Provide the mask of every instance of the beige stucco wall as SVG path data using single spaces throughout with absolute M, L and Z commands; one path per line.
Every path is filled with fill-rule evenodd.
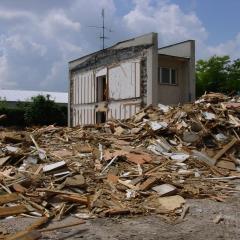
M 178 58 L 169 56 L 159 55 L 158 58 L 158 68 L 163 67 L 176 69 L 177 79 L 177 84 L 175 85 L 169 85 L 160 83 L 159 77 L 158 80 L 158 87 L 157 85 L 158 93 L 158 102 L 164 104 L 170 104 L 175 105 L 180 103 L 187 102 L 188 98 L 188 83 L 189 79 L 188 74 L 188 70 L 189 60 L 187 59 Z
M 184 69 L 186 75 L 187 73 L 187 77 L 188 81 L 185 85 L 184 92 L 181 98 L 185 101 L 182 102 L 191 102 L 195 100 L 195 41 L 193 40 L 188 40 L 186 41 L 171 45 L 158 49 L 158 54 L 169 55 L 167 56 L 172 56 L 189 59 L 188 63 L 185 64 Z M 168 91 L 172 91 L 172 88 L 171 90 Z

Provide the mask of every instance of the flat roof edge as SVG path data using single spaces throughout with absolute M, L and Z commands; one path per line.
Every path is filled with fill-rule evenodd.
M 172 44 L 162 47 L 158 48 L 158 50 L 159 50 L 170 47 L 184 43 L 189 42 L 194 42 L 196 41 L 192 39 L 188 39 L 190 40 L 187 40 L 179 42 Z
M 173 57 L 183 59 L 189 60 L 191 58 L 189 57 L 181 57 L 179 56 L 166 54 L 158 53 L 158 55 L 162 56 Z

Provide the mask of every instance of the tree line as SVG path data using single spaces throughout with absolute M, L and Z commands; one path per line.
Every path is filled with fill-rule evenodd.
M 232 95 L 240 93 L 240 59 L 231 60 L 229 56 L 213 56 L 206 60 L 198 60 L 196 64 L 196 96 L 200 96 L 206 92 L 219 92 Z
M 46 125 L 55 124 L 61 126 L 67 126 L 67 106 L 63 106 L 59 105 L 52 100 L 50 100 L 50 95 L 45 96 L 41 95 L 37 95 L 39 96 L 32 97 L 30 102 L 19 102 L 14 106 L 9 105 L 6 100 L 0 100 L 0 115 L 6 115 L 6 118 L 1 120 L 0 125 L 3 126 L 13 126 L 22 127 L 31 126 Z

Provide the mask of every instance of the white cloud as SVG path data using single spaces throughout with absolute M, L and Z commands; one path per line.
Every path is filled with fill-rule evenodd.
M 36 40 L 32 40 L 31 38 L 32 37 L 24 36 L 21 34 L 14 34 L 16 35 L 12 35 L 8 36 L 2 35 L 2 47 L 5 47 L 6 51 L 9 49 L 13 49 L 23 54 L 27 52 L 28 54 L 31 52 L 32 52 L 41 56 L 43 56 L 46 54 L 47 50 L 46 46 L 37 42 L 34 41 Z
M 6 78 L 7 80 L 7 75 L 9 70 L 8 68 L 7 57 L 5 55 L 1 55 L 3 56 L 0 56 L 0 73 L 1 79 L 0 77 L 1 83 L 5 81 Z
M 5 20 L 13 20 L 26 18 L 27 19 L 33 19 L 34 17 L 35 16 L 31 13 L 27 11 L 19 10 L 12 10 L 0 8 L 0 19 Z
M 78 32 L 80 30 L 80 26 L 81 26 L 79 22 L 71 20 L 72 19 L 68 18 L 64 11 L 60 9 L 56 10 L 51 10 L 47 16 L 45 17 L 44 18 L 42 22 L 40 22 L 40 27 L 44 33 L 48 36 L 52 36 L 54 37 L 59 31 L 63 31 L 64 30 L 69 31 L 69 30 Z
M 208 53 L 211 55 L 229 55 L 234 59 L 236 59 L 240 57 L 239 55 L 240 51 L 240 31 L 233 40 L 230 40 L 224 43 L 221 43 L 215 46 L 208 46 Z
M 67 41 L 60 41 L 59 43 L 59 47 L 65 57 L 71 57 L 73 55 L 77 55 L 79 56 L 82 52 L 83 48 L 79 46 L 74 44 Z
M 41 56 L 42 56 L 46 55 L 47 51 L 47 47 L 46 46 L 39 43 L 35 42 L 31 40 L 29 40 L 29 44 L 30 44 L 34 52 L 36 52 Z
M 62 79 L 62 76 L 67 77 L 67 66 L 65 60 L 61 59 L 61 60 L 54 62 L 51 66 L 50 70 L 45 79 L 44 78 L 40 84 L 41 88 L 45 89 L 51 87 L 57 86 L 57 85 L 62 83 L 58 82 Z M 67 82 L 69 80 L 65 79 L 63 79 Z
M 75 0 L 71 6 L 70 7 L 70 11 L 75 15 L 77 13 L 80 19 L 85 19 L 85 21 L 90 23 L 93 20 L 99 19 L 102 8 L 104 8 L 108 16 L 114 16 L 116 9 L 115 4 L 113 0 L 86 0 Z
M 23 41 L 22 36 L 18 34 L 14 35 L 11 35 L 7 37 L 5 37 L 5 43 L 6 47 L 9 47 L 14 49 L 18 51 L 22 51 L 22 53 L 25 49 L 25 45 Z
M 139 34 L 154 31 L 158 32 L 159 34 L 160 45 L 179 41 L 189 39 L 196 39 L 199 41 L 205 41 L 208 35 L 206 30 L 201 22 L 197 16 L 194 12 L 188 13 L 183 12 L 179 5 L 173 4 L 168 1 L 160 0 L 155 7 L 152 5 L 152 1 L 148 0 L 141 0 L 139 1 L 134 1 L 135 5 L 134 9 L 124 16 L 123 20 L 130 31 Z
M 1 87 L 10 88 L 19 87 L 23 89 L 60 90 L 64 90 L 64 84 L 66 87 L 67 67 L 67 61 L 75 54 L 80 55 L 82 48 L 72 42 L 75 36 L 73 33 L 78 33 L 81 27 L 80 23 L 69 17 L 66 10 L 60 9 L 51 9 L 41 14 L 26 12 L 28 11 L 17 11 L 9 9 L 4 16 L 3 14 L 4 19 L 15 20 L 8 23 L 0 36 L 0 47 L 6 54 L 1 57 L 0 61 Z M 21 20 L 27 18 L 31 21 L 26 21 L 22 22 Z
M 0 81 L 1 89 L 8 89 L 13 88 L 17 86 L 17 83 L 10 80 L 9 78 L 9 74 L 10 68 L 9 70 L 8 60 L 6 55 L 2 55 L 1 57 L 0 55 Z
M 158 0 L 156 4 L 151 0 L 133 0 L 134 4 L 135 4 L 133 9 L 123 17 L 123 22 L 125 23 L 127 30 L 135 34 L 141 34 L 153 31 L 159 33 L 159 44 L 160 46 L 178 42 L 183 40 L 192 39 L 196 40 L 196 58 L 207 58 L 215 54 L 218 55 L 230 55 L 234 59 L 239 58 L 240 46 L 240 31 L 234 39 L 212 46 L 207 43 L 208 39 L 208 33 L 203 24 L 194 11 L 188 12 L 187 13 L 182 10 L 179 5 L 171 3 L 169 0 Z M 193 0 L 192 4 L 194 4 Z

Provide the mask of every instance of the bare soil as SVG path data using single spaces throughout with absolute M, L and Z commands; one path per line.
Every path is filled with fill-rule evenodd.
M 152 240 L 163 239 L 186 240 L 205 240 L 209 239 L 213 240 L 226 239 L 240 239 L 240 203 L 239 199 L 240 193 L 234 197 L 229 199 L 223 203 L 213 201 L 204 199 L 200 200 L 187 200 L 187 204 L 190 206 L 189 211 L 183 220 L 179 219 L 175 221 L 169 221 L 165 218 L 159 215 L 138 216 L 132 217 L 106 218 L 102 218 L 87 220 L 85 224 L 68 228 L 56 230 L 53 232 L 44 233 L 42 239 L 70 239 L 103 240 L 107 239 L 116 240 L 139 240 L 144 239 Z M 10 233 L 20 230 L 29 225 L 34 220 L 29 218 L 16 217 L 2 220 L 0 222 L 0 228 L 2 232 L 4 230 Z M 48 227 L 56 226 L 76 221 L 80 221 L 72 216 L 60 221 L 51 223 Z M 223 220 L 216 224 L 213 220 L 221 213 Z

